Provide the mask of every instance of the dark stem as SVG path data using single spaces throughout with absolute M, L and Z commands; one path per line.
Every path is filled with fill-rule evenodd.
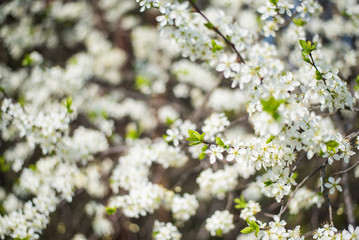
M 311 53 L 309 53 L 310 58 L 312 62 L 311 64 L 316 70 L 316 71 L 320 73 L 325 84 L 326 84 L 326 79 L 324 78 L 322 73 L 320 72 L 315 63 Z
M 352 225 L 352 226 L 356 226 L 356 224 L 353 207 L 352 201 L 350 193 L 350 187 L 348 173 L 344 173 L 342 178 L 343 190 L 343 194 L 345 205 L 346 212 L 348 223 Z M 342 166 L 343 164 L 343 168 L 346 168 L 348 165 L 349 164 L 343 161 Z
M 325 181 L 325 166 L 322 166 L 321 168 L 321 172 L 322 184 L 323 192 L 325 196 L 328 206 L 329 212 L 330 225 L 333 226 L 334 226 L 333 221 L 332 207 L 330 199 L 328 195 L 328 192 L 325 186 L 324 187 Z
M 233 43 L 219 31 L 219 29 L 213 25 L 211 21 L 207 18 L 197 6 L 194 2 L 193 0 L 189 0 L 189 1 L 191 5 L 195 10 L 198 13 L 211 25 L 209 26 L 213 26 L 213 28 L 212 29 L 225 41 L 227 45 L 231 47 L 236 54 L 237 56 L 237 61 L 240 63 L 244 63 L 245 65 L 245 61 L 241 55 L 238 51 Z
M 328 160 L 323 163 L 323 164 L 318 167 L 309 175 L 304 178 L 297 186 L 288 200 L 285 206 L 282 208 L 281 209 L 278 215 L 280 219 L 281 217 L 281 216 L 286 210 L 288 208 L 291 201 L 294 197 L 296 193 L 299 189 L 302 185 L 303 186 L 306 181 L 322 168 L 324 167 L 328 164 Z

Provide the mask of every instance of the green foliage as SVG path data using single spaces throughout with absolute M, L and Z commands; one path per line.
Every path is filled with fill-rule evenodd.
M 196 145 L 200 144 L 204 142 L 204 137 L 205 133 L 199 134 L 197 131 L 193 130 L 189 130 L 188 133 L 189 137 L 186 140 L 190 142 L 189 145 Z
M 279 106 L 283 103 L 285 103 L 285 100 L 276 100 L 272 95 L 269 99 L 265 100 L 261 99 L 261 103 L 263 107 L 263 111 L 264 111 L 268 113 L 277 121 L 280 119 L 280 114 L 279 116 L 278 110 Z
M 207 150 L 208 146 L 206 145 L 205 144 L 202 148 L 202 152 L 200 154 L 198 158 L 201 160 L 204 158 L 205 158 L 206 154 L 205 151 Z
M 10 164 L 6 162 L 4 157 L 2 156 L 0 156 L 0 168 L 1 172 L 6 172 L 10 170 Z
M 267 187 L 269 186 L 274 183 L 270 180 L 266 181 L 263 182 L 266 188 Z
M 73 109 L 71 108 L 73 101 L 72 97 L 70 96 L 68 96 L 63 104 L 66 108 L 68 112 L 69 113 L 73 113 Z
M 126 133 L 126 134 L 125 138 L 130 139 L 138 139 L 140 137 L 140 133 L 135 129 L 133 128 L 129 128 Z
M 212 30 L 214 29 L 214 25 L 212 23 L 208 22 L 203 25 L 205 26 L 209 29 Z
M 277 5 L 278 1 L 279 0 L 270 0 L 268 1 L 274 5 Z
M 27 52 L 24 56 L 23 60 L 22 61 L 22 66 L 28 66 L 32 64 L 33 62 L 33 60 Z
M 218 51 L 222 50 L 223 48 L 223 47 L 217 44 L 215 40 L 212 39 L 211 42 L 212 48 L 212 52 L 215 53 Z
M 292 20 L 295 25 L 299 26 L 303 26 L 308 22 L 305 21 L 301 18 L 295 18 Z
M 147 78 L 141 75 L 137 75 L 135 79 L 135 88 L 138 90 L 142 88 L 143 87 L 149 87 L 151 85 L 151 81 Z
M 274 140 L 275 138 L 276 137 L 272 135 L 267 139 L 266 144 L 268 144 Z
M 221 138 L 217 137 L 215 139 L 217 144 L 222 147 L 224 146 L 224 143 Z
M 38 170 L 37 169 L 37 166 L 34 164 L 30 164 L 29 166 L 29 170 L 30 169 L 34 171 Z
M 257 238 L 258 234 L 258 233 L 260 229 L 256 222 L 252 220 L 251 221 L 247 219 L 247 221 L 248 227 L 245 228 L 241 230 L 241 233 L 245 233 L 246 234 L 250 233 L 255 232 L 255 235 Z
M 356 80 L 356 86 L 354 88 L 355 90 L 359 90 L 359 75 L 357 75 L 355 82 Z
M 322 80 L 323 78 L 321 73 L 317 70 L 316 71 L 316 79 L 318 80 Z
M 200 159 L 198 160 L 201 160 L 205 158 L 206 154 L 207 153 L 201 152 L 198 158 Z
M 166 119 L 166 123 L 167 125 L 171 125 L 178 119 L 172 119 L 167 117 Z
M 303 40 L 299 40 L 299 42 L 302 48 L 303 48 L 303 52 L 307 55 L 309 54 L 316 49 L 316 45 L 317 43 L 316 41 L 313 45 L 311 41 L 307 41 L 307 42 Z
M 108 215 L 112 215 L 112 214 L 116 213 L 117 209 L 113 207 L 112 208 L 110 207 L 106 207 L 106 212 Z
M 336 152 L 336 150 L 339 146 L 339 143 L 334 140 L 332 140 L 325 142 L 325 143 L 327 147 L 327 151 Z
M 311 64 L 312 64 L 312 63 L 308 57 L 307 56 L 311 54 L 311 52 L 315 50 L 316 48 L 316 46 L 317 42 L 314 43 L 314 44 L 310 41 L 299 40 L 299 42 L 303 50 L 302 52 L 303 60 Z
M 216 232 L 216 236 L 221 237 L 222 235 L 222 229 L 217 229 Z
M 235 198 L 234 201 L 236 203 L 235 208 L 238 209 L 242 209 L 246 207 L 247 205 L 247 204 L 244 199 L 242 195 L 240 198 Z

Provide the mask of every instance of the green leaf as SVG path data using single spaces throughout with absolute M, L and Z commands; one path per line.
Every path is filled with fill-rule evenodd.
M 265 100 L 263 100 L 262 98 L 261 103 L 263 107 L 263 111 L 264 111 L 272 115 L 272 116 L 277 122 L 280 118 L 280 114 L 279 116 L 278 110 L 279 106 L 283 103 L 285 103 L 285 100 L 276 100 L 272 95 L 269 99 Z
M 321 73 L 317 70 L 316 71 L 316 79 L 318 80 L 322 80 L 323 78 Z
M 242 233 L 246 234 L 254 232 L 256 230 L 252 227 L 245 227 L 245 228 L 241 230 L 241 234 Z
M 213 54 L 214 53 L 223 49 L 223 47 L 217 44 L 215 40 L 212 39 L 211 41 L 212 49 Z
M 142 75 L 137 75 L 135 79 L 135 88 L 138 90 L 144 87 L 149 87 L 151 85 L 151 81 L 149 79 Z
M 171 125 L 177 120 L 175 119 L 171 119 L 167 117 L 166 119 L 166 123 L 167 125 Z
M 299 42 L 303 50 L 302 54 L 304 58 L 305 56 L 306 58 L 306 55 L 310 54 L 312 51 L 316 49 L 316 45 L 317 43 L 316 41 L 313 45 L 311 41 L 307 41 L 307 42 L 303 40 L 300 39 Z M 308 62 L 307 60 L 303 58 L 304 60 Z
M 214 29 L 214 25 L 210 22 L 208 22 L 203 25 L 206 26 L 208 29 L 213 30 Z
M 303 26 L 308 22 L 305 21 L 301 18 L 295 18 L 294 20 L 293 18 L 293 23 L 298 26 Z
M 317 42 L 316 42 L 310 46 L 310 51 L 314 51 L 316 48 Z M 308 42 L 309 42 L 309 41 L 308 40 Z M 310 43 L 311 43 L 311 42 L 310 41 Z M 309 45 L 310 45 L 310 44 L 309 43 Z
M 216 232 L 216 236 L 221 237 L 222 235 L 222 229 L 217 229 Z
M 63 104 L 66 108 L 68 112 L 69 113 L 73 113 L 73 109 L 71 108 L 73 101 L 72 97 L 70 96 L 68 96 Z
M 106 213 L 110 215 L 111 215 L 115 213 L 116 213 L 117 209 L 114 207 L 106 207 Z
M 24 56 L 23 60 L 22 61 L 22 66 L 28 66 L 32 64 L 33 62 L 33 60 L 27 52 Z
M 267 187 L 269 186 L 274 183 L 270 180 L 266 181 L 263 182 L 266 188 Z
M 278 1 L 279 0 L 270 0 L 268 1 L 274 5 L 277 5 Z
M 7 162 L 6 162 L 4 157 L 2 156 L 0 156 L 0 169 L 2 172 L 6 172 L 10 170 L 11 165 Z
M 357 75 L 355 82 L 356 80 L 356 86 L 354 88 L 355 90 L 359 90 L 359 75 Z
M 236 202 L 235 208 L 237 209 L 241 209 L 246 207 L 247 205 L 247 204 L 244 199 L 242 195 L 240 198 L 238 198 L 234 199 L 235 204 Z
M 272 135 L 267 139 L 266 144 L 268 144 L 274 140 L 275 138 L 276 137 Z
M 299 42 L 301 46 L 303 49 L 304 50 L 309 50 L 310 49 L 309 46 L 308 46 L 306 41 L 300 39 Z
M 222 147 L 226 146 L 225 145 L 221 138 L 217 137 L 215 138 L 217 145 L 218 145 Z
M 188 132 L 188 136 L 189 134 L 190 138 L 193 138 L 197 140 L 200 140 L 200 135 L 197 131 L 193 130 L 189 130 Z
M 128 128 L 126 133 L 125 138 L 129 139 L 133 139 L 134 140 L 139 138 L 140 136 L 140 132 L 136 130 L 138 129 L 133 128 Z
M 336 150 L 339 146 L 339 143 L 334 140 L 332 140 L 325 142 L 325 143 L 327 147 L 327 151 L 337 152 L 336 151 Z
M 37 169 L 37 166 L 34 164 L 30 164 L 29 166 L 29 170 L 30 169 L 34 171 L 38 170 Z
M 206 157 L 206 153 L 202 152 L 202 154 L 201 152 L 198 158 L 201 160 L 205 158 Z
M 185 139 L 189 142 L 190 142 L 189 145 L 196 145 L 200 144 L 204 141 L 204 137 L 205 133 L 201 134 L 200 135 L 197 131 L 193 130 L 189 130 L 188 133 L 189 137 Z

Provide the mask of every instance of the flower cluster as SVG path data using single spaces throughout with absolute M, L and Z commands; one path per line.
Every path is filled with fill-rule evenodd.
M 229 232 L 233 229 L 234 229 L 233 219 L 233 215 L 228 212 L 230 211 L 225 210 L 223 211 L 216 211 L 211 217 L 206 220 L 206 226 L 205 224 L 206 229 L 210 232 L 211 236 L 220 236 Z
M 359 5 L 356 1 L 274 0 L 213 0 L 209 1 L 181 0 L 101 0 L 97 1 L 59 0 L 14 1 L 0 2 L 0 239 L 7 239 L 118 239 L 208 239 L 211 235 L 225 239 L 274 239 L 303 240 L 305 235 L 317 239 L 359 239 L 359 228 L 355 227 L 358 198 L 352 176 L 359 177 L 358 164 L 354 156 L 359 148 L 358 113 L 359 86 L 358 65 Z

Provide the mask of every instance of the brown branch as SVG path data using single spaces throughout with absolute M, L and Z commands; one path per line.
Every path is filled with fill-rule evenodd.
M 214 87 L 207 92 L 199 108 L 195 112 L 194 110 L 193 116 L 190 117 L 191 121 L 197 124 L 197 122 L 200 118 L 205 107 L 208 102 L 209 98 L 215 89 L 217 89 L 221 83 L 223 78 L 221 74 L 218 77 L 217 81 Z
M 226 208 L 226 210 L 230 210 L 231 207 L 233 202 L 233 193 L 231 192 L 229 192 L 228 196 L 228 200 L 226 206 L 225 210 Z
M 191 5 L 195 10 L 198 13 L 211 25 L 209 26 L 213 26 L 213 28 L 212 29 L 224 40 L 227 45 L 231 47 L 236 54 L 237 56 L 237 61 L 240 63 L 246 63 L 242 56 L 241 55 L 238 51 L 233 43 L 219 31 L 219 29 L 213 25 L 211 21 L 205 16 L 195 3 L 194 0 L 189 0 L 189 1 Z
M 305 182 L 317 172 L 323 167 L 324 167 L 328 164 L 328 160 L 327 160 L 313 171 L 310 175 L 306 176 L 297 186 L 288 200 L 285 206 L 282 208 L 281 209 L 278 215 L 280 219 L 281 216 L 286 210 L 288 208 L 291 201 L 294 197 L 296 193 L 299 189 L 300 187 L 304 185 Z
M 332 207 L 330 199 L 328 195 L 328 192 L 325 186 L 324 187 L 325 181 L 325 166 L 321 166 L 321 172 L 322 184 L 323 192 L 325 196 L 328 206 L 329 212 L 330 225 L 333 226 L 334 226 L 333 220 Z
M 350 187 L 348 173 L 344 173 L 342 179 L 343 190 L 343 194 L 345 205 L 346 213 L 349 224 L 353 225 L 351 226 L 356 226 L 356 224 L 353 207 L 352 201 L 350 193 Z M 348 163 L 344 161 L 343 162 L 343 166 L 344 168 L 347 167 Z
M 354 132 L 345 137 L 346 139 L 350 141 L 356 137 L 359 136 L 359 131 L 355 131 L 357 132 Z

